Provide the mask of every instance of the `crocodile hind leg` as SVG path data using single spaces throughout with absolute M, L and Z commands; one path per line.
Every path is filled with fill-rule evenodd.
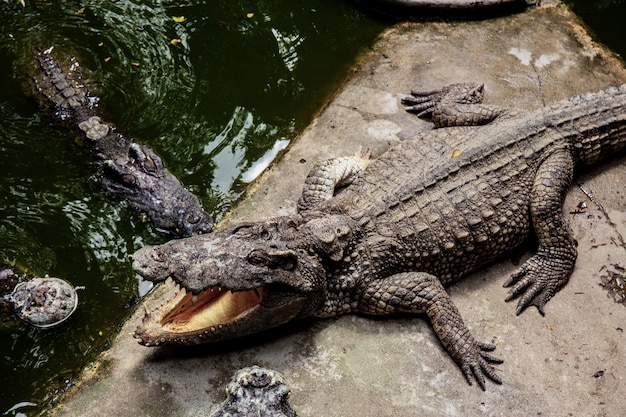
M 352 183 L 368 165 L 371 154 L 369 151 L 364 154 L 360 152 L 353 156 L 336 158 L 323 161 L 316 164 L 306 178 L 301 197 L 298 202 L 298 212 L 302 213 L 308 210 L 315 209 L 319 204 L 332 198 L 336 188 L 346 186 Z
M 417 114 L 420 117 L 430 117 L 439 103 L 443 101 L 447 101 L 462 104 L 478 104 L 482 102 L 484 95 L 484 85 L 473 83 L 459 83 L 445 86 L 438 90 L 423 91 L 411 90 L 411 95 L 401 100 L 403 104 L 407 105 L 406 111 Z
M 406 105 L 406 111 L 416 114 L 420 117 L 430 117 L 436 128 L 458 126 L 476 126 L 488 124 L 499 117 L 514 114 L 510 111 L 496 106 L 481 104 L 484 96 L 484 85 L 473 83 L 447 85 L 440 90 L 423 92 L 411 91 L 411 96 L 405 98 L 400 101 Z
M 569 234 L 563 220 L 562 207 L 566 191 L 573 179 L 574 160 L 571 152 L 567 149 L 561 149 L 551 154 L 541 165 L 536 175 L 531 193 L 530 204 L 530 210 L 532 223 L 539 242 L 538 252 L 519 268 L 507 281 L 504 286 L 514 285 L 507 295 L 506 300 L 510 300 L 521 294 L 516 312 L 518 316 L 528 305 L 535 305 L 543 316 L 545 303 L 567 282 L 573 270 L 577 255 L 576 242 Z
M 500 385 L 501 380 L 490 363 L 499 363 L 503 362 L 487 353 L 495 349 L 495 345 L 477 342 L 473 337 L 464 323 L 458 310 L 440 282 L 435 276 L 421 272 L 408 272 L 394 275 L 382 280 L 377 280 L 370 283 L 363 283 L 357 296 L 358 304 L 358 310 L 363 313 L 375 315 L 383 315 L 398 312 L 427 314 L 441 343 L 461 369 L 470 386 L 474 377 L 483 390 L 485 389 L 485 376 Z

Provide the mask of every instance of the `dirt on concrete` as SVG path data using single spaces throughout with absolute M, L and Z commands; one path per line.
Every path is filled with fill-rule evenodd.
M 488 383 L 486 392 L 467 384 L 460 371 L 440 345 L 426 319 L 410 316 L 378 318 L 350 315 L 328 320 L 303 320 L 263 334 L 227 343 L 186 348 L 148 348 L 138 345 L 130 336 L 144 314 L 139 307 L 101 361 L 55 411 L 57 416 L 208 416 L 225 397 L 224 388 L 236 369 L 258 364 L 281 372 L 292 389 L 290 401 L 301 417 L 464 416 L 622 416 L 626 411 L 626 307 L 613 301 L 600 277 L 626 269 L 626 177 L 625 158 L 619 158 L 580 174 L 566 197 L 564 212 L 578 242 L 579 256 L 571 281 L 547 304 L 544 318 L 533 308 L 516 317 L 516 304 L 503 302 L 508 290 L 501 285 L 529 253 L 522 250 L 448 288 L 450 294 L 476 339 L 496 343 L 496 356 L 505 359 L 498 369 L 503 385 Z M 240 205 L 222 223 L 293 214 L 305 176 L 317 161 L 370 148 L 376 157 L 398 141 L 411 139 L 417 132 L 431 129 L 430 124 L 405 112 L 399 100 L 412 89 L 429 90 L 455 82 L 475 81 L 485 83 L 486 102 L 520 110 L 533 109 L 579 93 L 597 90 L 626 81 L 626 72 L 621 62 L 592 41 L 567 10 L 551 4 L 516 15 L 477 22 L 402 23 L 386 31 L 360 62 L 343 87 L 275 165 L 260 178 Z M 424 151 L 441 158 L 440 144 L 424 143 Z

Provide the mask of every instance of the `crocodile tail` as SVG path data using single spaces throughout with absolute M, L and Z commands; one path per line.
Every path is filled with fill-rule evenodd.
M 97 102 L 96 98 L 90 96 L 88 91 L 82 80 L 78 63 L 73 60 L 67 70 L 62 67 L 59 62 L 51 53 L 52 48 L 36 53 L 39 66 L 37 73 L 32 77 L 37 96 L 44 106 L 51 108 L 56 116 L 63 120 L 71 121 L 77 124 L 95 115 L 94 108 Z
M 582 165 L 591 165 L 620 151 L 626 146 L 626 84 L 616 87 L 611 87 L 596 93 L 588 93 L 570 98 L 563 108 L 564 113 L 569 113 L 569 121 L 564 121 L 556 126 L 561 133 L 569 138 L 574 150 L 574 155 L 578 163 Z

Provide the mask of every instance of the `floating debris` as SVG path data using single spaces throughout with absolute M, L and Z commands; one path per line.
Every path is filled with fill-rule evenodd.
M 45 328 L 53 327 L 67 320 L 74 312 L 78 305 L 78 296 L 76 291 L 73 286 L 66 281 L 58 278 L 35 278 L 29 281 L 23 282 L 17 285 L 10 297 L 13 304 L 13 311 L 19 318 L 36 327 Z
M 615 302 L 624 304 L 626 307 L 626 269 L 619 264 L 613 264 L 611 269 L 603 267 L 602 269 L 606 269 L 606 274 L 600 276 L 601 281 L 600 285 L 608 291 L 608 295 L 613 298 Z

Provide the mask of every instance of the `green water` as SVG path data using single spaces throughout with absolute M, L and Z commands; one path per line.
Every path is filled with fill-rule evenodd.
M 240 195 L 265 162 L 303 129 L 343 78 L 358 55 L 381 31 L 384 25 L 341 0 L 286 0 L 266 1 L 217 0 L 195 1 L 25 1 L 25 7 L 13 0 L 0 4 L 0 262 L 15 262 L 37 275 L 59 276 L 79 286 L 80 308 L 67 324 L 53 330 L 37 330 L 13 320 L 0 326 L 0 415 L 22 401 L 36 403 L 37 407 L 25 406 L 16 411 L 32 415 L 40 414 L 75 380 L 78 370 L 108 345 L 122 319 L 129 315 L 138 293 L 138 283 L 128 257 L 142 245 L 165 241 L 137 213 L 103 194 L 93 179 L 88 156 L 65 127 L 59 126 L 24 93 L 34 50 L 54 46 L 57 56 L 77 56 L 91 91 L 100 97 L 104 116 L 124 133 L 150 145 L 190 190 L 198 195 L 206 209 L 218 218 Z
M 623 23 L 626 19 L 626 0 L 565 0 L 565 2 L 584 22 L 589 28 L 596 35 L 596 39 L 603 43 L 622 58 L 622 60 L 626 59 L 626 24 Z

